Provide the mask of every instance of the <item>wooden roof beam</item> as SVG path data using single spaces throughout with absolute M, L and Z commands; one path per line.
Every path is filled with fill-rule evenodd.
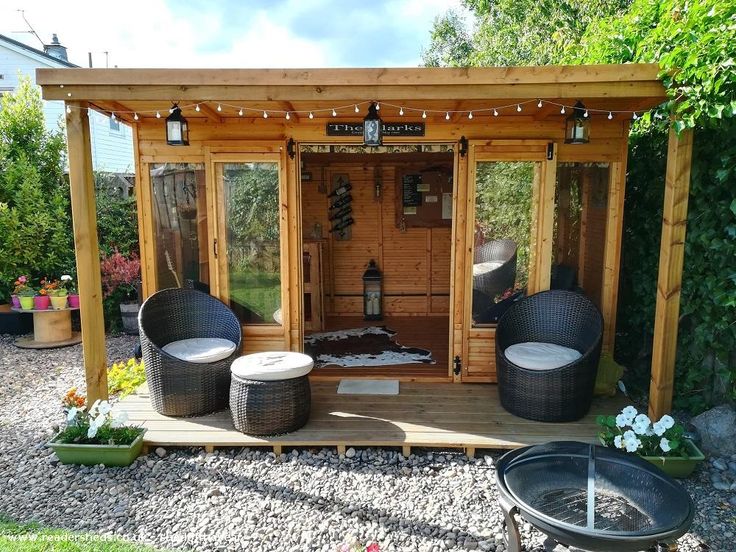
M 223 119 L 219 112 L 212 108 L 207 102 L 203 101 L 194 100 L 192 103 L 198 104 L 200 108 L 200 112 L 205 115 L 205 116 L 209 121 L 217 123 L 222 123 Z

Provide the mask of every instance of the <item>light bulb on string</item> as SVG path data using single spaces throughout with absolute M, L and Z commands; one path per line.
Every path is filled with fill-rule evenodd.
M 201 110 L 200 105 L 197 103 L 195 107 L 195 111 L 198 112 L 202 111 Z
M 312 113 L 310 110 L 309 115 L 309 119 L 313 119 L 314 117 L 313 111 Z
M 450 114 L 451 113 L 447 112 L 445 118 L 446 120 L 450 120 Z
M 243 108 L 240 108 L 238 112 L 238 114 L 241 118 L 244 114 Z
M 157 110 L 156 113 L 156 118 L 160 119 L 161 117 L 160 111 Z
M 639 118 L 638 114 L 635 112 L 633 112 L 633 117 L 632 115 L 633 120 L 638 120 Z
M 360 110 L 358 105 L 356 104 L 354 109 L 355 113 L 358 113 Z
M 264 110 L 263 113 L 263 118 L 266 119 L 268 118 L 268 114 L 267 111 Z
M 67 94 L 68 97 L 71 97 L 72 95 L 71 91 L 70 93 L 69 91 Z
M 401 116 L 405 115 L 404 114 L 404 112 L 403 107 L 400 107 L 399 114 Z
M 566 110 L 564 104 L 561 108 L 560 113 L 561 114 L 566 114 Z
M 337 113 L 335 109 L 333 107 L 332 112 L 332 116 L 335 117 L 337 116 Z
M 473 119 L 473 113 L 471 110 L 468 114 L 468 119 Z
M 423 119 L 426 119 L 427 118 L 427 114 L 426 111 L 427 110 L 423 111 L 422 116 Z
M 540 98 L 537 104 L 537 107 L 540 108 L 544 107 L 543 106 L 543 102 Z
M 288 120 L 290 120 L 291 116 L 290 118 L 290 113 L 287 111 L 285 115 L 285 119 Z
M 517 110 L 517 112 L 521 112 L 522 110 L 521 104 L 517 104 L 516 112 Z
M 71 113 L 71 109 L 70 106 L 66 106 L 66 113 L 69 114 Z
M 586 109 L 583 115 L 585 119 L 589 117 L 589 113 L 587 109 Z
M 376 110 L 380 110 L 380 102 L 377 102 L 376 105 Z
M 60 84 L 59 87 L 60 88 L 64 88 L 64 84 Z
M 497 110 L 497 109 L 494 108 L 493 111 L 493 115 L 497 117 L 499 114 Z
M 608 115 L 608 120 L 612 120 L 613 119 L 613 115 L 612 112 L 609 112 Z
M 139 119 L 139 117 L 137 113 L 134 113 L 134 120 L 138 121 Z
M 221 112 L 222 110 L 222 108 L 220 104 L 218 104 L 217 109 L 218 112 Z

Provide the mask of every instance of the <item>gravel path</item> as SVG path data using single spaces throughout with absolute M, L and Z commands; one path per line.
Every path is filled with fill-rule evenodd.
M 349 535 L 365 541 L 379 541 L 382 551 L 505 550 L 500 536 L 501 518 L 493 482 L 496 453 L 469 461 L 456 453 L 429 451 L 405 459 L 392 450 L 348 450 L 348 458 L 339 458 L 333 449 L 290 451 L 277 458 L 264 449 L 226 449 L 210 454 L 194 449 L 161 450 L 139 459 L 129 468 L 87 468 L 61 465 L 44 445 L 62 419 L 58 400 L 73 384 L 83 388 L 80 346 L 41 352 L 16 349 L 11 337 L 0 337 L 0 497 L 0 513 L 19 521 L 34 520 L 52 526 L 116 536 L 174 550 L 333 551 Z M 699 509 L 692 531 L 680 541 L 680 551 L 735 550 L 733 492 L 714 490 L 707 467 L 685 482 Z M 134 343 L 128 336 L 108 339 L 109 361 L 127 359 Z M 525 524 L 522 528 L 526 550 L 544 551 L 544 536 Z

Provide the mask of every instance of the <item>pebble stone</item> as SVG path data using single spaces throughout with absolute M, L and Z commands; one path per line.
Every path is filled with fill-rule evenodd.
M 378 541 L 382 552 L 475 550 L 505 552 L 501 514 L 494 482 L 497 453 L 480 454 L 474 461 L 454 450 L 415 450 L 408 459 L 395 450 L 349 448 L 342 459 L 333 448 L 286 450 L 278 457 L 267 449 L 221 449 L 209 454 L 200 449 L 160 448 L 126 468 L 69 466 L 58 463 L 53 452 L 44 446 L 64 419 L 58 401 L 74 385 L 85 391 L 80 346 L 42 351 L 15 349 L 12 336 L 0 336 L 0 497 L 0 513 L 21 522 L 30 521 L 81 532 L 113 536 L 169 550 L 258 551 L 333 551 L 350 536 L 364 543 Z M 679 540 L 679 551 L 733 551 L 735 492 L 716 489 L 709 476 L 718 471 L 724 484 L 731 481 L 730 465 L 736 458 L 728 458 L 726 471 L 708 463 L 684 483 L 698 507 L 692 531 Z M 519 520 L 525 552 L 569 551 L 529 525 Z M 108 361 L 127 360 L 134 345 L 132 337 L 108 337 Z

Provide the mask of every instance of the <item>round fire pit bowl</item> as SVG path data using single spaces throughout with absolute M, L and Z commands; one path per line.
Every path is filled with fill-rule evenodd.
M 553 442 L 545 444 L 526 447 L 506 453 L 497 464 L 496 479 L 506 526 L 508 552 L 521 552 L 521 539 L 514 515 L 517 511 L 525 520 L 561 544 L 595 552 L 642 551 L 658 546 L 666 548 L 688 531 L 694 516 L 694 506 L 691 498 L 682 486 L 658 468 L 636 456 L 609 448 L 577 442 Z

